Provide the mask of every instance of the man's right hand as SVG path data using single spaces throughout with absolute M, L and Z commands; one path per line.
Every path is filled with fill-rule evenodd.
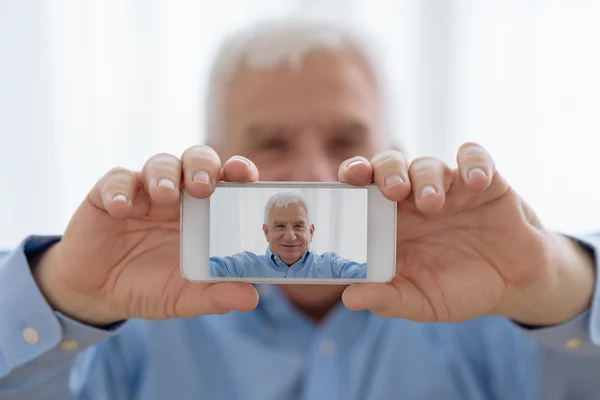
M 258 294 L 250 283 L 223 283 L 205 284 L 187 282 L 180 273 L 180 194 L 183 186 L 193 197 L 206 198 L 213 193 L 217 181 L 246 182 L 258 180 L 258 170 L 252 162 L 243 157 L 233 157 L 222 166 L 216 151 L 206 146 L 195 146 L 186 150 L 180 159 L 168 154 L 158 154 L 149 159 L 140 173 L 122 169 L 113 169 L 100 179 L 80 206 L 71 220 L 60 242 L 48 250 L 40 260 L 34 272 L 35 279 L 53 309 L 84 323 L 100 326 L 130 318 L 158 319 L 190 317 L 209 314 L 221 314 L 231 311 L 251 311 L 258 303 Z

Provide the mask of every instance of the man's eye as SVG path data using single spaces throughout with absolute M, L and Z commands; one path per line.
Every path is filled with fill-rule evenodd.
M 287 145 L 286 141 L 278 139 L 270 139 L 262 142 L 259 146 L 261 149 L 268 150 L 279 150 L 279 151 L 287 149 Z
M 331 148 L 335 151 L 343 150 L 347 149 L 351 149 L 359 145 L 357 141 L 350 138 L 346 138 L 340 137 L 341 138 L 337 138 L 330 141 L 330 148 Z

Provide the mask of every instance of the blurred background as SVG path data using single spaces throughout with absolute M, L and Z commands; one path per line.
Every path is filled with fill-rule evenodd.
M 227 0 L 212 1 L 180 0 L 86 0 L 68 1 L 0 0 L 0 248 L 14 247 L 28 234 L 60 234 L 82 199 L 100 176 L 115 165 L 139 169 L 150 155 L 161 151 L 180 155 L 187 146 L 203 142 L 202 115 L 207 69 L 222 36 L 259 19 L 290 13 L 318 14 L 358 25 L 379 41 L 389 78 L 389 94 L 395 133 L 407 148 L 409 157 L 438 156 L 454 166 L 456 149 L 465 141 L 478 141 L 492 153 L 501 172 L 534 209 L 549 228 L 573 234 L 600 230 L 600 160 L 600 0 L 489 0 Z

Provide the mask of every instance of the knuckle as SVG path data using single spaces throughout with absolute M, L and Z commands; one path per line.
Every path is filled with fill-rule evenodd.
M 358 162 L 362 162 L 368 165 L 369 165 L 369 162 L 365 157 L 361 156 L 354 156 L 356 157 L 352 157 L 344 161 L 340 167 L 340 169 L 344 169 L 350 165 L 351 163 Z
M 134 179 L 134 173 L 126 168 L 120 167 L 116 167 L 111 169 L 110 169 L 104 178 L 104 187 L 109 187 L 110 185 L 128 183 Z
M 432 157 L 421 157 L 414 160 L 411 165 L 410 170 L 410 175 L 415 178 L 420 179 L 435 179 L 442 176 L 444 171 L 444 163 L 440 160 L 436 158 Z
M 459 150 L 459 154 L 461 158 L 466 159 L 479 158 L 479 159 L 483 158 L 487 159 L 489 156 L 488 152 L 481 146 L 477 144 L 472 142 L 464 143 Z
M 151 156 L 146 163 L 146 166 L 151 168 L 154 167 L 166 165 L 176 165 L 179 163 L 179 159 L 175 156 L 171 154 L 167 153 L 161 153 Z
M 214 159 L 219 160 L 219 157 L 216 151 L 211 147 L 207 145 L 201 144 L 190 147 L 183 152 L 182 158 L 186 158 L 193 157 L 191 158 L 202 157 L 209 157 Z
M 466 151 L 472 149 L 479 149 L 483 150 L 483 147 L 479 144 L 475 142 L 470 141 L 464 143 L 460 146 L 459 151 Z
M 165 153 L 159 153 L 149 158 L 144 166 L 143 170 L 146 177 L 157 174 L 157 173 L 164 174 L 175 174 L 179 173 L 180 169 L 180 163 L 179 159 L 175 156 L 171 154 Z
M 438 180 L 442 178 L 440 176 L 433 171 L 427 170 L 422 170 L 422 171 L 411 174 L 412 181 L 417 183 L 419 182 L 423 182 L 425 181 L 430 183 Z
M 184 155 L 183 159 L 183 163 L 186 169 L 221 169 L 221 163 L 219 158 L 217 154 L 210 147 L 206 146 L 206 148 L 211 150 L 199 149 L 188 149 L 189 152 Z
M 249 158 L 239 155 L 235 155 L 231 157 L 226 161 L 227 166 L 230 162 L 235 161 L 240 161 L 246 164 L 250 167 L 254 166 L 254 164 Z
M 463 165 L 482 164 L 486 163 L 488 161 L 488 157 L 487 157 L 483 154 L 470 153 L 468 154 L 464 154 L 462 157 L 462 163 Z
M 460 169 L 463 170 L 472 168 L 477 167 L 486 169 L 493 168 L 494 163 L 492 159 L 488 154 L 484 152 L 474 151 L 469 151 L 464 154 L 459 158 L 458 163 Z
M 444 165 L 442 161 L 434 157 L 430 157 L 426 156 L 427 157 L 421 157 L 414 159 L 411 165 L 411 170 L 415 172 L 425 170 L 437 170 Z
M 113 168 L 112 168 L 107 172 L 105 176 L 110 177 L 122 175 L 126 175 L 130 173 L 131 173 L 131 171 L 123 167 L 115 167 Z
M 402 163 L 397 160 L 390 160 L 390 161 L 378 165 L 374 168 L 374 172 L 375 176 L 380 177 L 384 177 L 389 175 L 394 174 L 406 175 L 406 168 Z
M 106 175 L 104 181 L 101 186 L 102 191 L 107 191 L 122 190 L 131 187 L 132 183 L 135 179 L 134 173 L 126 168 L 119 167 L 115 167 L 110 170 Z
M 395 150 L 389 150 L 380 153 L 374 156 L 371 160 L 371 164 L 386 164 L 390 163 L 396 165 L 402 165 L 402 166 L 406 165 L 406 158 L 403 153 Z

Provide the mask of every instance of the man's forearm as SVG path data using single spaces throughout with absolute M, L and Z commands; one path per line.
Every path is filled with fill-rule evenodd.
M 561 235 L 548 233 L 549 250 L 549 279 L 546 281 L 527 289 L 518 296 L 518 303 L 511 304 L 503 315 L 513 320 L 526 325 L 543 326 L 558 325 L 566 322 L 579 315 L 590 307 L 595 291 L 596 272 L 593 258 L 586 249 L 572 239 Z

